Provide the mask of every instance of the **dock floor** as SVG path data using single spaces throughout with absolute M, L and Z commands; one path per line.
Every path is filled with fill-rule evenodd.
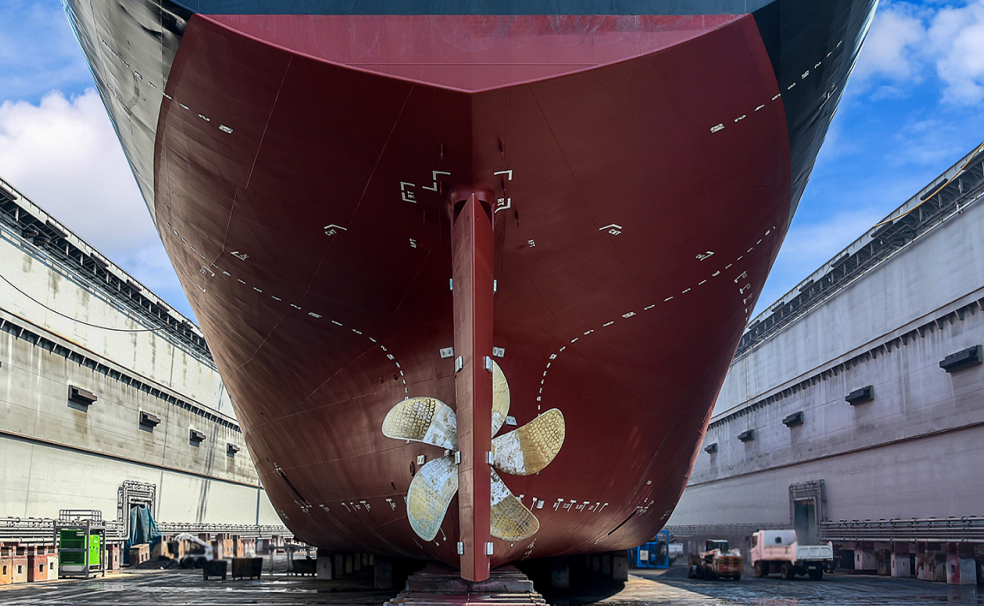
M 984 606 L 984 586 L 953 586 L 910 579 L 850 575 L 843 573 L 828 574 L 819 582 L 802 579 L 784 581 L 776 577 L 761 579 L 747 576 L 738 581 L 706 581 L 686 578 L 685 566 L 675 566 L 666 571 L 630 570 L 630 580 L 624 584 L 579 588 L 560 594 L 544 596 L 555 606 L 852 606 L 860 605 L 891 606 L 954 604 Z M 203 580 L 201 570 L 128 570 L 89 580 L 73 579 L 0 587 L 0 602 L 6 606 L 42 604 L 49 605 L 172 605 L 179 604 L 202 605 L 255 604 L 262 605 L 381 605 L 398 594 L 396 590 L 379 591 L 368 589 L 372 578 L 366 573 L 335 581 L 319 581 L 309 577 L 286 576 L 282 566 L 258 580 Z

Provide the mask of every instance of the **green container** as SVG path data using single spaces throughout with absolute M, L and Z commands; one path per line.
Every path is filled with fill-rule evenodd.
M 99 535 L 90 535 L 89 539 L 89 557 L 88 562 L 89 566 L 99 567 L 102 562 L 102 537 Z
M 85 538 L 85 531 L 78 529 L 61 529 L 59 535 L 59 544 L 61 549 L 71 549 L 79 551 L 59 551 L 59 564 L 63 567 L 70 567 L 70 569 L 82 568 L 86 565 Z
M 59 564 L 62 570 L 69 572 L 83 572 L 87 569 L 100 568 L 102 564 L 103 554 L 103 537 L 98 534 L 89 534 L 88 546 L 86 542 L 86 533 L 85 529 L 68 528 L 59 530 Z

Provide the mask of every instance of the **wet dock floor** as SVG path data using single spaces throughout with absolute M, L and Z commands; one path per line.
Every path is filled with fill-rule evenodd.
M 832 574 L 817 582 L 801 579 L 786 581 L 776 578 L 743 577 L 741 581 L 705 581 L 686 578 L 684 567 L 674 567 L 667 571 L 632 570 L 628 583 L 612 586 L 574 589 L 562 595 L 546 596 L 554 606 L 816 606 L 851 606 L 858 605 L 891 606 L 958 604 L 984 606 L 984 587 L 970 586 L 960 587 L 908 579 Z M 254 604 L 261 605 L 379 605 L 396 595 L 396 591 L 375 591 L 367 589 L 369 574 L 333 581 L 318 581 L 308 577 L 295 577 L 276 570 L 259 580 L 203 580 L 200 570 L 130 570 L 92 579 L 66 580 L 0 587 L 0 604 L 7 606 L 30 604 L 113 605 L 133 604 L 200 605 Z
M 586 606 L 590 604 L 609 606 L 858 606 L 896 606 L 953 604 L 984 605 L 984 587 L 970 586 L 961 587 L 915 580 L 873 576 L 857 576 L 840 573 L 825 576 L 822 581 L 811 581 L 805 578 L 785 582 L 777 576 L 762 579 L 747 576 L 738 581 L 708 581 L 686 578 L 685 569 L 671 570 L 666 573 L 632 569 L 629 581 L 616 593 L 607 596 L 584 590 L 579 591 L 583 595 L 553 596 L 551 603 L 557 606 Z

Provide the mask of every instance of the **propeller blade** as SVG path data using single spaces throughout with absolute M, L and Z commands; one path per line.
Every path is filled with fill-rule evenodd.
M 389 411 L 383 421 L 382 432 L 386 437 L 421 442 L 450 450 L 457 450 L 456 414 L 450 407 L 436 398 L 424 397 L 414 397 L 400 402 Z
M 526 476 L 537 473 L 548 465 L 560 451 L 565 438 L 565 422 L 562 412 L 556 408 L 547 411 L 522 427 L 493 439 L 494 467 L 511 475 Z
M 494 470 L 491 470 L 491 499 L 490 534 L 499 539 L 512 542 L 524 540 L 532 536 L 538 531 L 539 523 L 535 515 L 516 498 Z
M 510 395 L 508 383 L 502 371 L 497 364 L 493 360 L 493 395 L 492 418 L 492 437 L 498 432 L 504 423 L 508 414 L 510 407 Z
M 458 489 L 458 470 L 453 456 L 445 456 L 426 463 L 413 478 L 407 496 L 407 513 L 412 528 L 423 540 L 430 541 L 436 537 L 451 501 Z

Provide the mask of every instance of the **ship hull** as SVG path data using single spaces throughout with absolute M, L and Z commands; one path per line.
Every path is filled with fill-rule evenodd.
M 157 225 L 231 395 L 262 482 L 283 520 L 300 539 L 326 548 L 435 559 L 458 566 L 459 512 L 454 500 L 434 540 L 425 541 L 410 528 L 405 497 L 421 465 L 446 455 L 439 447 L 385 437 L 382 418 L 405 398 L 431 397 L 456 407 L 451 238 L 455 204 L 471 196 L 485 202 L 492 220 L 495 289 L 492 308 L 494 358 L 508 382 L 515 426 L 524 426 L 549 409 L 561 410 L 566 425 L 563 446 L 551 463 L 533 476 L 502 476 L 507 486 L 539 520 L 538 532 L 525 540 L 494 541 L 491 566 L 525 558 L 624 549 L 648 539 L 667 520 L 683 490 L 727 367 L 776 254 L 850 67 L 871 7 L 832 2 L 846 8 L 839 25 L 815 40 L 799 66 L 780 66 L 762 14 L 623 17 L 189 14 L 163 85 L 154 136 L 151 205 Z M 796 72 L 794 86 L 815 87 L 804 123 L 804 102 L 790 103 L 783 70 Z

